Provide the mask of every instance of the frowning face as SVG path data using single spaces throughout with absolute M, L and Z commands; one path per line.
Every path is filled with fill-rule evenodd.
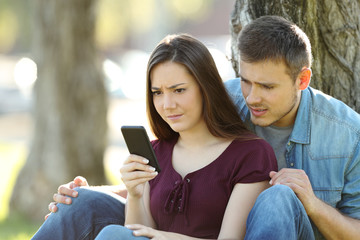
M 184 65 L 169 61 L 157 65 L 152 69 L 150 77 L 151 79 L 151 88 L 153 96 L 153 102 L 157 112 L 169 125 L 174 131 L 181 133 L 194 131 L 199 127 L 203 128 L 205 124 L 203 117 L 203 104 L 202 97 L 199 86 L 194 77 L 190 73 Z
M 300 102 L 301 92 L 299 85 L 301 81 L 297 78 L 295 82 L 286 71 L 286 65 L 282 62 L 265 61 L 253 63 L 240 62 L 241 89 L 247 105 L 251 114 L 251 121 L 256 125 L 263 126 L 276 125 L 274 126 L 283 127 L 293 125 L 295 121 L 297 110 Z

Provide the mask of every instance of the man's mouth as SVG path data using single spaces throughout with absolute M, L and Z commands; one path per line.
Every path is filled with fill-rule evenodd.
M 267 113 L 268 110 L 267 109 L 259 108 L 255 108 L 249 107 L 250 110 L 252 115 L 256 117 L 258 117 L 262 116 Z

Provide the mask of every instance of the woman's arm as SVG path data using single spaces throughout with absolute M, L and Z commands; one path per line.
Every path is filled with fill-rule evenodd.
M 246 223 L 247 217 L 256 200 L 256 199 L 261 192 L 270 186 L 267 180 L 262 182 L 253 183 L 245 184 L 236 184 L 233 190 L 227 206 L 223 220 L 221 229 L 220 234 L 218 238 L 220 240 L 234 240 L 243 239 L 245 236 L 246 227 Z M 161 231 L 141 225 L 137 224 L 133 224 L 126 226 L 130 229 L 134 230 L 134 236 L 145 236 L 154 239 L 192 240 L 200 239 L 180 234 L 169 232 L 165 232 Z
M 137 224 L 141 224 L 152 228 L 156 228 L 156 225 L 152 217 L 150 210 L 150 200 L 149 196 L 150 188 L 148 183 L 146 183 L 144 190 L 143 197 L 139 198 L 134 198 L 129 195 L 127 199 L 125 213 L 125 225 L 137 223 Z
M 127 198 L 125 213 L 125 224 L 134 224 L 136 223 L 145 225 L 151 227 L 155 227 L 155 224 L 151 216 L 150 211 L 149 197 L 150 191 L 149 185 L 148 181 L 156 177 L 157 173 L 154 168 L 147 165 L 148 161 L 144 158 L 136 155 L 130 155 L 126 160 L 120 170 L 122 177 L 122 179 L 128 191 Z
M 239 183 L 235 185 L 229 200 L 224 216 L 218 240 L 219 239 L 244 239 L 246 231 L 246 222 L 248 215 L 254 204 L 257 198 L 262 191 L 270 187 L 268 181 L 259 182 L 246 184 Z

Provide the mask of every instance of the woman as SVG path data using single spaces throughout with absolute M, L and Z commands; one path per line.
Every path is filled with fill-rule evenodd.
M 157 138 L 152 143 L 162 171 L 158 173 L 147 165 L 147 160 L 139 156 L 130 155 L 121 167 L 122 179 L 128 191 L 126 207 L 126 227 L 115 225 L 108 226 L 101 231 L 96 239 L 192 239 L 196 238 L 207 239 L 244 239 L 247 216 L 259 194 L 268 187 L 269 171 L 278 169 L 272 148 L 264 140 L 260 139 L 248 131 L 241 120 L 231 100 L 228 96 L 210 53 L 201 42 L 188 35 L 169 35 L 160 42 L 150 57 L 147 70 L 147 113 L 151 129 Z

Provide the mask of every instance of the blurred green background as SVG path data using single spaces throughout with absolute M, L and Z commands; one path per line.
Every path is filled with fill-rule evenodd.
M 230 14 L 234 4 L 233 0 L 102 0 L 97 2 L 96 15 L 96 44 L 103 57 L 103 71 L 106 77 L 105 83 L 109 97 L 108 121 L 109 127 L 109 144 L 104 157 L 105 172 L 109 183 L 116 184 L 120 183 L 118 170 L 121 164 L 120 159 L 128 153 L 119 132 L 120 125 L 127 124 L 140 124 L 146 126 L 144 96 L 134 89 L 144 76 L 138 73 L 139 69 L 134 67 L 142 63 L 144 69 L 149 54 L 156 44 L 167 34 L 183 32 L 190 33 L 204 42 L 210 49 L 218 66 L 220 73 L 224 80 L 234 76 L 230 62 L 225 58 L 230 55 L 229 42 L 230 38 L 229 27 Z M 29 239 L 40 226 L 41 221 L 31 221 L 16 213 L 10 213 L 9 206 L 12 191 L 21 168 L 25 164 L 29 151 L 34 123 L 32 116 L 33 97 L 32 87 L 36 79 L 36 64 L 31 59 L 31 50 L 33 28 L 32 21 L 31 1 L 15 0 L 0 0 L 0 177 L 0 239 Z M 142 109 L 139 114 L 122 116 L 120 112 L 128 112 L 135 108 Z M 131 84 L 118 79 L 126 79 L 129 75 L 132 79 Z M 161 11 L 161 19 L 154 13 Z M 70 180 L 64 178 L 64 183 Z M 138 82 L 133 79 L 138 78 Z

